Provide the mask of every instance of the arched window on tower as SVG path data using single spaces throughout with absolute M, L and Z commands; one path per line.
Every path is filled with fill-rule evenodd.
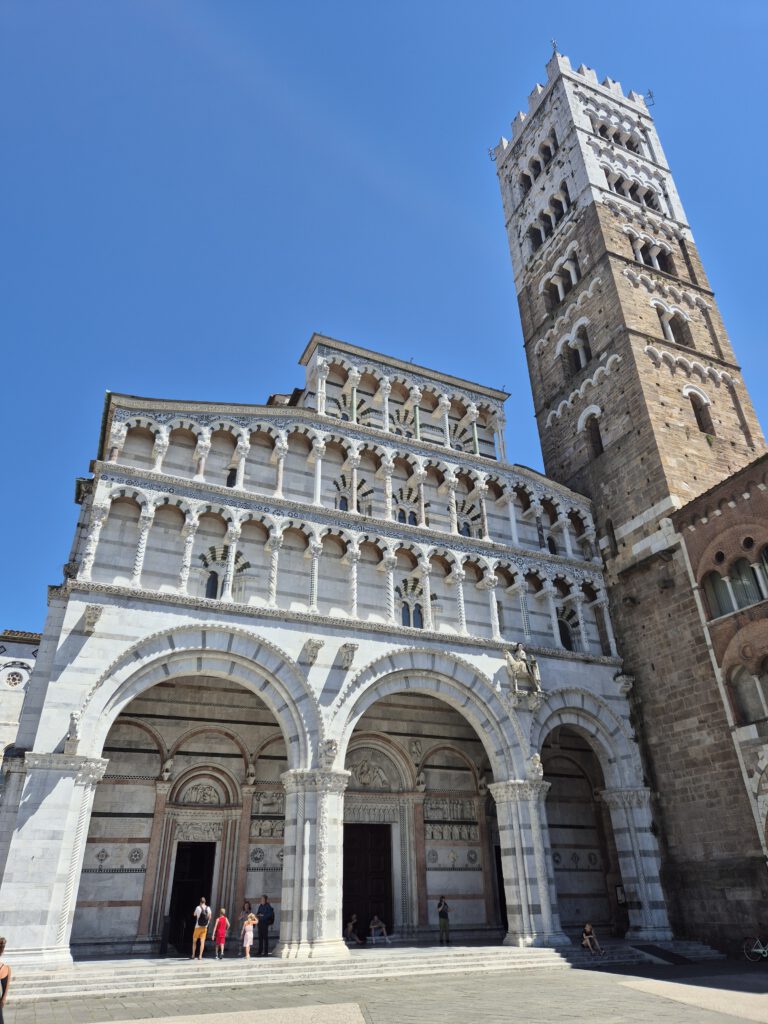
M 710 408 L 708 401 L 695 391 L 689 391 L 688 396 L 699 431 L 708 435 L 715 436 L 715 430 Z
M 523 197 L 529 192 L 532 186 L 532 177 L 527 173 L 523 172 L 520 176 L 519 181 L 520 190 Z
M 603 441 L 597 416 L 593 414 L 587 420 L 585 424 L 585 429 L 592 457 L 595 458 L 602 454 L 604 450 Z
M 718 572 L 712 570 L 704 577 L 703 584 L 704 594 L 710 614 L 710 618 L 717 618 L 735 611 L 727 585 Z
M 744 608 L 757 603 L 762 599 L 752 568 L 746 558 L 740 558 L 731 568 L 729 576 L 738 608 Z

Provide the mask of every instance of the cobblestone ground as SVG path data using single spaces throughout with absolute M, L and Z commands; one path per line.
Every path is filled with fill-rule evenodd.
M 636 1024 L 640 1021 L 668 1024 L 730 1024 L 737 1020 L 768 1022 L 768 968 L 728 962 L 686 967 L 642 968 L 624 972 L 565 970 L 512 971 L 508 974 L 460 974 L 351 982 L 328 982 L 202 991 L 178 992 L 56 999 L 54 990 L 50 999 L 14 1007 L 11 997 L 5 1009 L 5 1024 L 71 1024 L 184 1017 L 195 1024 L 206 1024 L 206 1015 L 253 1013 L 254 1024 L 291 1020 L 285 1012 L 266 1014 L 252 1012 L 296 1007 L 318 1007 L 317 1015 L 294 1014 L 295 1024 L 308 1020 L 343 1022 L 347 1018 L 341 1007 L 324 1014 L 321 1007 L 330 1004 L 356 1004 L 367 1024 L 491 1024 L 521 1020 L 531 1024 L 583 1021 L 598 1024 Z

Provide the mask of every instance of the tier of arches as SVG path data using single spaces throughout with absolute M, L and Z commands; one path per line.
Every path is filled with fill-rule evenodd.
M 716 552 L 714 558 L 721 567 L 717 569 L 711 569 L 704 574 L 701 583 L 709 618 L 714 619 L 740 610 L 768 599 L 768 545 L 758 548 L 751 538 L 746 538 L 749 543 L 747 547 L 735 554 L 728 561 L 723 551 Z
M 191 507 L 166 496 L 154 503 L 143 492 L 117 487 L 109 496 L 109 505 L 96 506 L 79 576 L 96 583 L 268 608 L 501 640 L 522 637 L 541 646 L 606 655 L 614 650 L 601 579 L 532 564 L 526 568 L 513 560 L 469 554 L 443 546 L 286 519 L 277 520 L 263 513 L 248 514 L 215 506 Z M 541 511 L 551 519 L 545 541 L 552 552 L 567 528 L 546 503 Z
M 274 497 L 362 516 L 514 545 L 543 547 L 538 530 L 525 527 L 533 509 L 534 519 L 545 505 L 558 509 L 557 517 L 570 521 L 574 542 L 560 553 L 575 557 L 594 557 L 586 543 L 595 532 L 590 514 L 553 490 L 549 495 L 520 476 L 488 472 L 370 443 L 355 442 L 341 435 L 300 428 L 281 431 L 269 426 L 248 433 L 232 424 L 220 423 L 215 430 L 197 425 L 160 425 L 146 418 L 127 422 L 111 446 L 110 460 L 117 464 L 211 485 Z

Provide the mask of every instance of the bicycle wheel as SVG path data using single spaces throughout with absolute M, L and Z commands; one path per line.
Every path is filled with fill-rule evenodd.
M 763 946 L 759 938 L 755 937 L 750 937 L 745 940 L 743 946 L 743 951 L 747 960 L 751 962 L 758 962 L 764 958 Z

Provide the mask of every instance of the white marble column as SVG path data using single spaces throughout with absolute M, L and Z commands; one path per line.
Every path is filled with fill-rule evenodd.
M 567 945 L 571 942 L 562 930 L 554 896 L 554 881 L 544 803 L 550 784 L 539 779 L 505 781 L 489 784 L 489 789 L 496 804 L 508 922 L 508 932 L 504 940 L 504 945 L 519 946 Z
M 358 570 L 361 554 L 359 544 L 359 540 L 355 539 L 349 542 L 347 548 L 346 557 L 349 568 L 349 612 L 351 618 L 358 618 Z
M 72 963 L 69 944 L 95 787 L 106 770 L 108 760 L 68 754 L 26 752 L 24 759 L 25 774 L 20 804 L 24 811 L 16 816 L 0 892 L 3 919 L 2 928 L 14 966 L 26 964 L 43 966 Z
M 556 602 L 555 600 L 557 593 L 555 586 L 550 580 L 545 580 L 542 588 L 537 595 L 542 600 L 546 601 L 549 614 L 551 627 L 553 638 L 553 644 L 555 648 L 562 648 L 563 646 L 560 634 Z
M 450 574 L 446 579 L 446 583 L 453 584 L 456 590 L 456 601 L 458 630 L 461 635 L 467 635 L 468 631 L 467 629 L 465 603 L 465 598 L 463 585 L 466 578 L 465 570 L 459 565 L 454 565 Z
M 477 427 L 477 423 L 479 412 L 477 408 L 474 404 L 469 404 L 467 415 L 471 427 L 473 443 L 473 450 L 476 455 L 479 455 L 479 441 Z
M 448 496 L 448 507 L 450 527 L 451 533 L 455 535 L 459 534 L 458 523 L 456 492 L 458 481 L 457 477 L 451 474 L 445 476 L 444 486 Z
M 350 406 L 349 408 L 350 422 L 357 424 L 357 415 L 358 395 L 357 391 L 362 375 L 356 368 L 352 368 L 349 372 L 347 381 L 350 391 Z
M 346 464 L 350 471 L 350 490 L 349 511 L 356 514 L 359 512 L 358 505 L 358 473 L 361 462 L 361 456 L 357 447 L 352 447 L 346 460 Z
M 565 598 L 565 602 L 575 610 L 579 629 L 579 639 L 580 647 L 582 652 L 587 652 L 588 648 L 588 641 L 584 616 L 584 606 L 586 599 L 585 593 L 577 591 L 572 593 Z
M 232 594 L 235 571 L 235 564 L 237 552 L 237 541 L 239 540 L 241 529 L 239 524 L 233 523 L 228 528 L 225 540 L 227 547 L 227 554 L 221 594 L 221 600 L 226 601 L 232 601 Z
M 309 612 L 317 614 L 318 610 L 319 563 L 323 548 L 322 542 L 319 537 L 314 537 L 310 539 L 307 550 L 307 554 L 311 561 L 309 596 Z
M 276 954 L 282 958 L 340 959 L 349 957 L 349 951 L 342 937 L 343 923 L 341 915 L 343 848 L 343 800 L 350 772 L 325 769 L 295 769 L 282 773 L 281 778 L 285 791 L 285 825 L 280 918 L 280 939 Z
M 573 549 L 571 535 L 571 524 L 567 515 L 558 509 L 557 525 L 562 535 L 564 544 L 566 557 L 573 558 Z
M 497 641 L 501 640 L 499 625 L 498 612 L 496 601 L 496 588 L 498 584 L 498 577 L 490 571 L 487 571 L 485 575 L 476 585 L 478 589 L 486 591 L 488 595 L 489 609 L 489 620 L 492 639 Z
M 314 460 L 314 481 L 313 504 L 318 507 L 322 507 L 322 461 L 326 451 L 326 441 L 324 435 L 315 435 L 312 440 L 312 448 L 308 458 L 310 465 Z
M 392 477 L 394 469 L 394 457 L 392 453 L 388 452 L 382 457 L 381 466 L 381 471 L 384 481 L 384 497 L 385 519 L 392 521 L 393 517 L 393 494 Z
M 507 593 L 518 599 L 525 640 L 530 641 L 531 637 L 530 622 L 527 601 L 527 589 L 525 581 L 518 577 L 515 582 L 506 589 Z
M 488 487 L 485 481 L 478 481 L 475 488 L 475 492 L 477 495 L 480 508 L 481 518 L 482 539 L 487 541 L 491 540 L 489 533 L 487 510 L 486 498 L 488 491 Z
M 135 553 L 131 583 L 132 587 L 139 588 L 141 584 L 141 579 L 149 534 L 154 518 L 155 512 L 155 508 L 151 506 L 142 510 L 138 523 L 139 534 Z
M 414 473 L 412 478 L 417 487 L 418 499 L 418 523 L 419 527 L 426 527 L 426 509 L 424 488 L 426 477 L 426 472 L 422 469 L 417 469 Z
M 437 411 L 442 418 L 442 422 L 444 434 L 444 443 L 447 448 L 451 448 L 450 420 L 449 416 L 451 404 L 451 398 L 446 394 L 441 394 L 438 401 Z
M 511 542 L 513 546 L 519 546 L 519 538 L 515 506 L 515 493 L 512 491 L 505 491 L 499 500 L 506 505 L 507 509 L 511 538 Z
M 386 573 L 386 610 L 388 623 L 395 624 L 396 620 L 395 593 L 394 574 L 397 566 L 397 558 L 394 552 L 387 551 L 379 564 Z
M 409 404 L 413 407 L 414 421 L 414 432 L 416 440 L 421 440 L 420 403 L 422 399 L 422 390 L 415 386 L 410 388 L 409 395 Z
M 283 498 L 284 476 L 284 471 L 285 461 L 288 451 L 288 440 L 286 435 L 281 432 L 277 437 L 271 458 L 271 462 L 276 463 L 276 482 L 273 497 L 278 498 Z
M 197 518 L 193 517 L 186 520 L 182 528 L 182 536 L 184 540 L 184 546 L 178 586 L 179 593 L 183 595 L 187 594 L 190 571 L 195 537 L 199 523 Z
M 660 857 L 658 845 L 652 830 L 651 797 L 649 789 L 641 786 L 636 788 L 605 790 L 600 795 L 609 808 L 619 862 L 622 883 L 625 891 L 630 924 L 628 939 L 638 941 L 664 941 L 672 938 L 660 878 Z
M 279 554 L 283 541 L 282 533 L 275 532 L 270 535 L 266 545 L 266 549 L 270 555 L 270 565 L 269 572 L 267 605 L 271 608 L 277 608 L 278 577 L 279 575 Z
M 101 531 L 109 515 L 110 505 L 92 505 L 89 515 L 89 524 L 78 578 L 83 581 L 90 581 Z
M 759 592 L 762 600 L 768 599 L 768 587 L 762 562 L 759 561 L 751 563 L 751 567 L 755 576 Z
M 382 429 L 386 432 L 390 432 L 389 407 L 389 398 L 392 387 L 390 380 L 385 377 L 380 381 L 379 390 L 382 402 Z
M 499 462 L 506 462 L 507 458 L 505 436 L 506 419 L 502 413 L 497 413 L 494 420 L 494 427 L 495 439 Z
M 430 631 L 433 629 L 433 622 L 431 602 L 431 581 L 430 576 L 432 567 L 429 558 L 421 558 L 418 563 L 417 572 L 422 582 L 423 616 L 424 629 Z
M 603 616 L 603 621 L 609 645 L 610 654 L 615 657 L 618 656 L 618 651 L 610 617 L 608 597 L 602 593 L 592 605 L 600 609 Z

